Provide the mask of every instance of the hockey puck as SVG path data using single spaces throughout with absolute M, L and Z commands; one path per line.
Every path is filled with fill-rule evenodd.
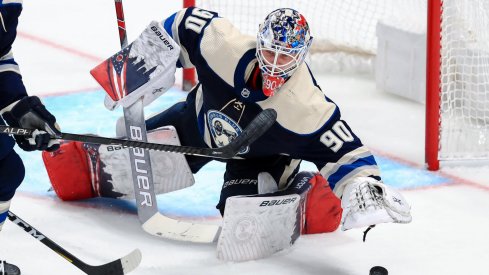
M 381 266 L 375 266 L 371 268 L 370 271 L 369 275 L 388 275 L 388 273 L 387 269 Z

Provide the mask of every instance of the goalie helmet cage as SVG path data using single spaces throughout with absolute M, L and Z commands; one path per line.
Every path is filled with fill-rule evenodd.
M 321 1 L 297 0 L 184 0 L 184 7 L 196 6 L 215 11 L 232 21 L 242 32 L 255 36 L 259 25 L 269 12 L 279 7 L 291 7 L 304 14 L 311 27 L 311 33 L 314 39 L 308 61 L 315 72 L 320 71 L 336 72 L 341 71 L 373 72 L 373 62 L 377 49 L 376 25 L 380 21 L 405 30 L 427 28 L 427 57 L 425 159 L 429 170 L 439 170 L 440 161 L 489 159 L 489 30 L 489 2 L 477 0 L 351 0 L 325 0 Z M 190 77 L 187 81 L 195 81 L 194 74 L 191 70 L 184 77 Z

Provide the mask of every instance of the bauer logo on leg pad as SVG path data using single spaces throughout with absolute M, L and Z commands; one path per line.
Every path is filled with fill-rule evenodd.
M 283 199 L 273 200 L 266 200 L 261 202 L 259 206 L 261 207 L 268 206 L 275 206 L 287 204 L 292 203 L 298 198 L 294 197 L 292 198 Z

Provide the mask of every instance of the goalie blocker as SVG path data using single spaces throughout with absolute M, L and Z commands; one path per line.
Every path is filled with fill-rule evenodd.
M 66 142 L 61 144 L 61 148 L 53 152 L 43 152 L 43 160 L 54 191 L 63 200 L 78 200 L 96 197 L 102 197 L 134 199 L 134 190 L 132 181 L 129 154 L 128 150 L 120 146 L 75 142 Z M 194 179 L 189 167 L 183 155 L 156 151 L 150 151 L 153 170 L 154 186 L 156 194 L 161 194 L 185 188 L 194 184 Z M 175 145 L 180 145 L 175 128 L 171 126 L 167 126 L 148 132 L 148 138 L 150 142 Z M 137 180 L 143 189 L 148 183 L 142 178 Z
M 136 40 L 91 70 L 90 73 L 107 93 L 104 103 L 107 109 L 112 110 L 118 106 L 129 107 L 142 97 L 144 106 L 148 105 L 172 87 L 175 81 L 176 64 L 180 53 L 180 46 L 167 34 L 160 22 L 152 21 Z

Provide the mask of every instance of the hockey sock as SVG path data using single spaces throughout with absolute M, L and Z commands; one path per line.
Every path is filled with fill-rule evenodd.
M 10 204 L 10 200 L 4 202 L 0 201 L 0 232 L 1 230 L 3 225 L 7 217 Z

